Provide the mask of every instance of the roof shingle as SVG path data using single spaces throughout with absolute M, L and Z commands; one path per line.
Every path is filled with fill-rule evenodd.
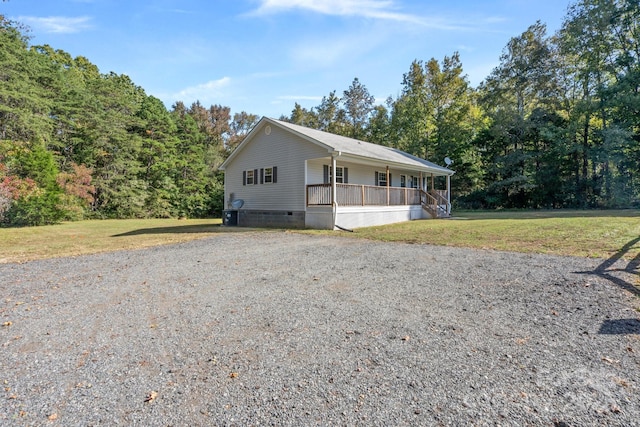
M 276 124 L 306 137 L 317 143 L 321 144 L 333 151 L 339 152 L 343 155 L 358 157 L 376 161 L 390 162 L 394 164 L 401 165 L 444 175 L 452 175 L 454 171 L 397 149 L 367 142 L 322 131 L 274 119 L 266 119 Z

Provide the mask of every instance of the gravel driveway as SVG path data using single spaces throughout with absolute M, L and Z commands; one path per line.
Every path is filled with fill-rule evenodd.
M 182 244 L 135 251 L 0 265 L 0 344 L 0 381 L 4 382 L 0 408 L 0 425 L 47 425 L 72 426 L 105 425 L 169 426 L 202 425 L 530 425 L 563 426 L 598 425 L 625 426 L 640 425 L 640 300 L 632 285 L 638 281 L 636 266 L 620 262 L 378 242 L 338 237 L 311 236 L 281 232 L 237 232 Z

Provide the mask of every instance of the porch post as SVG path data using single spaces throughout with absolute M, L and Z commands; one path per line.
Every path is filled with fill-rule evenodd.
M 331 200 L 332 206 L 336 206 L 337 196 L 336 171 L 336 166 L 337 164 L 336 157 L 332 156 L 331 177 Z
M 386 176 L 387 194 L 387 206 L 389 206 L 390 202 L 390 184 L 389 179 L 390 177 L 389 166 L 386 166 Z
M 449 175 L 447 175 L 446 180 L 447 200 L 447 214 L 451 215 L 451 205 L 450 200 L 451 200 L 450 182 L 451 176 Z

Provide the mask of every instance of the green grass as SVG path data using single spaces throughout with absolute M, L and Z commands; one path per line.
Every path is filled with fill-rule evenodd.
M 0 262 L 19 262 L 37 259 L 88 254 L 92 253 L 141 248 L 187 241 L 207 237 L 230 229 L 225 227 L 220 227 L 221 219 L 189 220 L 165 219 L 135 219 L 131 220 L 96 220 L 72 222 L 49 226 L 16 228 L 0 228 Z
M 454 212 L 454 219 L 430 220 L 422 220 L 382 226 L 358 229 L 353 233 L 344 233 L 344 235 L 382 241 L 403 242 L 501 250 L 508 251 L 551 254 L 586 257 L 608 258 L 615 255 L 628 259 L 640 257 L 640 210 L 591 211 L 557 210 L 546 211 Z
M 620 257 L 627 259 L 640 259 L 640 210 L 600 211 L 577 211 L 561 210 L 554 211 L 454 212 L 454 218 L 445 220 L 422 220 L 382 226 L 357 229 L 354 233 L 308 230 L 299 232 L 311 234 L 325 234 L 364 238 L 373 240 L 476 248 L 601 258 Z M 220 219 L 196 220 L 147 219 L 143 220 L 102 220 L 71 222 L 52 226 L 0 229 L 0 262 L 19 262 L 45 258 L 80 255 L 101 252 L 140 248 L 182 242 L 211 236 L 223 232 L 244 232 L 252 229 L 233 227 L 220 227 Z

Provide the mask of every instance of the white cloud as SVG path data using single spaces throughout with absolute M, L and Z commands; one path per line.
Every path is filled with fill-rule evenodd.
M 430 18 L 399 12 L 393 0 L 260 0 L 260 6 L 252 13 L 256 15 L 262 15 L 278 13 L 296 9 L 309 11 L 326 15 L 339 16 L 358 16 L 368 18 L 416 24 L 426 27 L 448 30 L 458 30 L 466 28 L 443 18 Z
M 208 82 L 185 88 L 174 94 L 168 97 L 173 101 L 182 101 L 187 103 L 198 100 L 206 104 L 209 103 L 219 103 L 221 98 L 225 97 L 226 94 L 224 89 L 230 86 L 231 82 L 231 78 L 226 76 L 220 79 L 208 81 Z
M 16 20 L 24 23 L 35 29 L 48 33 L 77 33 L 91 28 L 93 26 L 90 24 L 91 18 L 87 16 L 75 17 L 53 16 L 48 17 L 20 16 Z

